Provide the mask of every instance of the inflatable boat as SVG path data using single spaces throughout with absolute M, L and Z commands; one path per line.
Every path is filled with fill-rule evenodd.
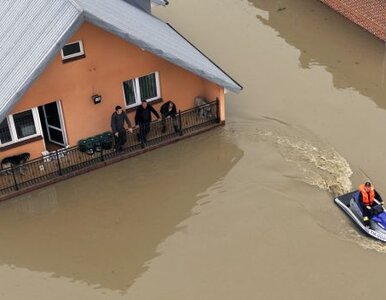
M 381 205 L 376 201 L 377 205 L 373 207 L 373 214 L 370 220 L 370 226 L 366 227 L 363 223 L 363 216 L 361 207 L 358 201 L 358 195 L 359 191 L 354 191 L 335 198 L 335 202 L 338 206 L 342 208 L 345 213 L 356 223 L 361 230 L 370 236 L 374 238 L 383 242 L 386 242 L 386 213 Z

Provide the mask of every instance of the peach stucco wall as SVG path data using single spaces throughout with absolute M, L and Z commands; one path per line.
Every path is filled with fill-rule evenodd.
M 42 140 L 37 140 L 39 141 L 34 141 L 30 143 L 19 146 L 19 147 L 4 151 L 5 152 L 0 152 L 0 160 L 11 155 L 13 155 L 27 152 L 31 154 L 31 159 L 41 156 L 41 152 L 44 151 L 44 146 L 45 148 L 44 141 Z
M 61 100 L 68 140 L 71 146 L 76 145 L 80 139 L 100 133 L 110 129 L 110 118 L 116 105 L 124 106 L 123 81 L 158 71 L 160 75 L 161 96 L 165 101 L 172 99 L 181 110 L 192 108 L 196 95 L 204 96 L 213 100 L 218 97 L 221 101 L 222 120 L 224 116 L 224 97 L 223 88 L 150 53 L 139 48 L 89 23 L 84 23 L 70 41 L 83 40 L 86 58 L 63 64 L 59 53 L 54 60 L 20 101 L 14 109 L 12 113 L 18 112 L 52 102 L 57 100 Z M 29 144 L 28 150 L 35 156 L 45 149 L 44 141 Z M 20 148 L 14 148 L 0 153 L 0 158 L 22 152 Z M 94 94 L 101 94 L 103 98 L 102 103 L 95 105 L 90 98 Z M 128 115 L 133 122 L 134 112 Z M 160 104 L 156 104 L 155 107 L 158 111 Z

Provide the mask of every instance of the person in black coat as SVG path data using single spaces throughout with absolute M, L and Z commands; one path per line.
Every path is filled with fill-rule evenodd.
M 152 120 L 151 118 L 151 114 L 155 115 L 157 119 L 161 119 L 157 111 L 149 104 L 148 104 L 146 100 L 142 100 L 142 101 L 141 105 L 137 108 L 135 118 L 135 122 L 138 127 L 139 125 L 139 135 L 138 137 L 141 142 L 142 146 L 143 147 L 147 142 L 147 136 L 150 131 L 150 124 Z
M 115 148 L 118 152 L 122 151 L 122 147 L 126 142 L 127 140 L 126 135 L 126 131 L 124 127 L 124 123 L 126 122 L 128 129 L 131 133 L 133 132 L 130 120 L 128 119 L 127 115 L 124 111 L 123 113 L 122 107 L 118 105 L 118 106 L 115 107 L 115 112 L 112 114 L 111 119 L 111 126 L 112 130 L 115 140 Z
M 177 109 L 175 103 L 172 102 L 172 101 L 168 101 L 162 105 L 160 109 L 160 110 L 162 117 L 162 133 L 166 132 L 166 118 L 169 117 L 172 119 L 173 126 L 176 133 L 178 132 L 177 115 Z

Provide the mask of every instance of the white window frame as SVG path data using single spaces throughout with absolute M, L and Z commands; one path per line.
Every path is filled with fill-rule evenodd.
M 17 135 L 16 128 L 14 120 L 13 115 L 8 115 L 6 119 L 7 121 L 11 136 L 11 141 L 6 143 L 2 143 L 0 140 L 0 148 L 24 141 L 35 137 L 42 136 L 42 131 L 41 126 L 38 109 L 39 108 L 36 107 L 29 109 L 15 113 L 16 114 L 28 111 L 32 111 L 33 119 L 36 132 L 35 134 L 19 139 Z
M 76 44 L 78 43 L 79 44 L 80 52 L 79 52 L 65 56 L 63 50 L 63 48 L 62 47 L 61 52 L 62 60 L 64 61 L 73 58 L 81 56 L 85 54 L 83 45 L 83 41 L 81 40 L 77 40 L 79 41 L 72 42 L 65 45 L 66 46 Z
M 131 80 L 135 81 L 134 82 L 134 87 L 135 103 L 130 105 L 127 105 L 126 97 L 124 89 L 123 84 L 122 85 L 123 96 L 124 100 L 124 104 L 127 109 L 135 107 L 141 104 L 141 96 L 139 82 L 139 78 L 154 74 L 155 74 L 156 83 L 157 95 L 154 97 L 146 100 L 147 102 L 151 102 L 157 100 L 161 98 L 161 93 L 159 76 L 159 72 L 153 72 L 135 78 L 126 80 L 125 82 Z

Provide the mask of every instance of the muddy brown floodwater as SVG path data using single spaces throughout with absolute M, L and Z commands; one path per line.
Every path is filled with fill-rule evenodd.
M 223 128 L 49 187 L 0 204 L 0 299 L 137 299 L 155 300 L 222 299 L 381 299 L 385 281 L 386 247 L 363 236 L 332 201 L 334 195 L 348 191 L 369 177 L 380 192 L 386 195 L 386 143 L 383 132 L 386 127 L 385 44 L 315 0 L 173 0 L 167 8 L 156 8 L 156 14 L 172 24 L 241 83 L 245 89 L 240 95 L 227 94 L 227 125 Z

